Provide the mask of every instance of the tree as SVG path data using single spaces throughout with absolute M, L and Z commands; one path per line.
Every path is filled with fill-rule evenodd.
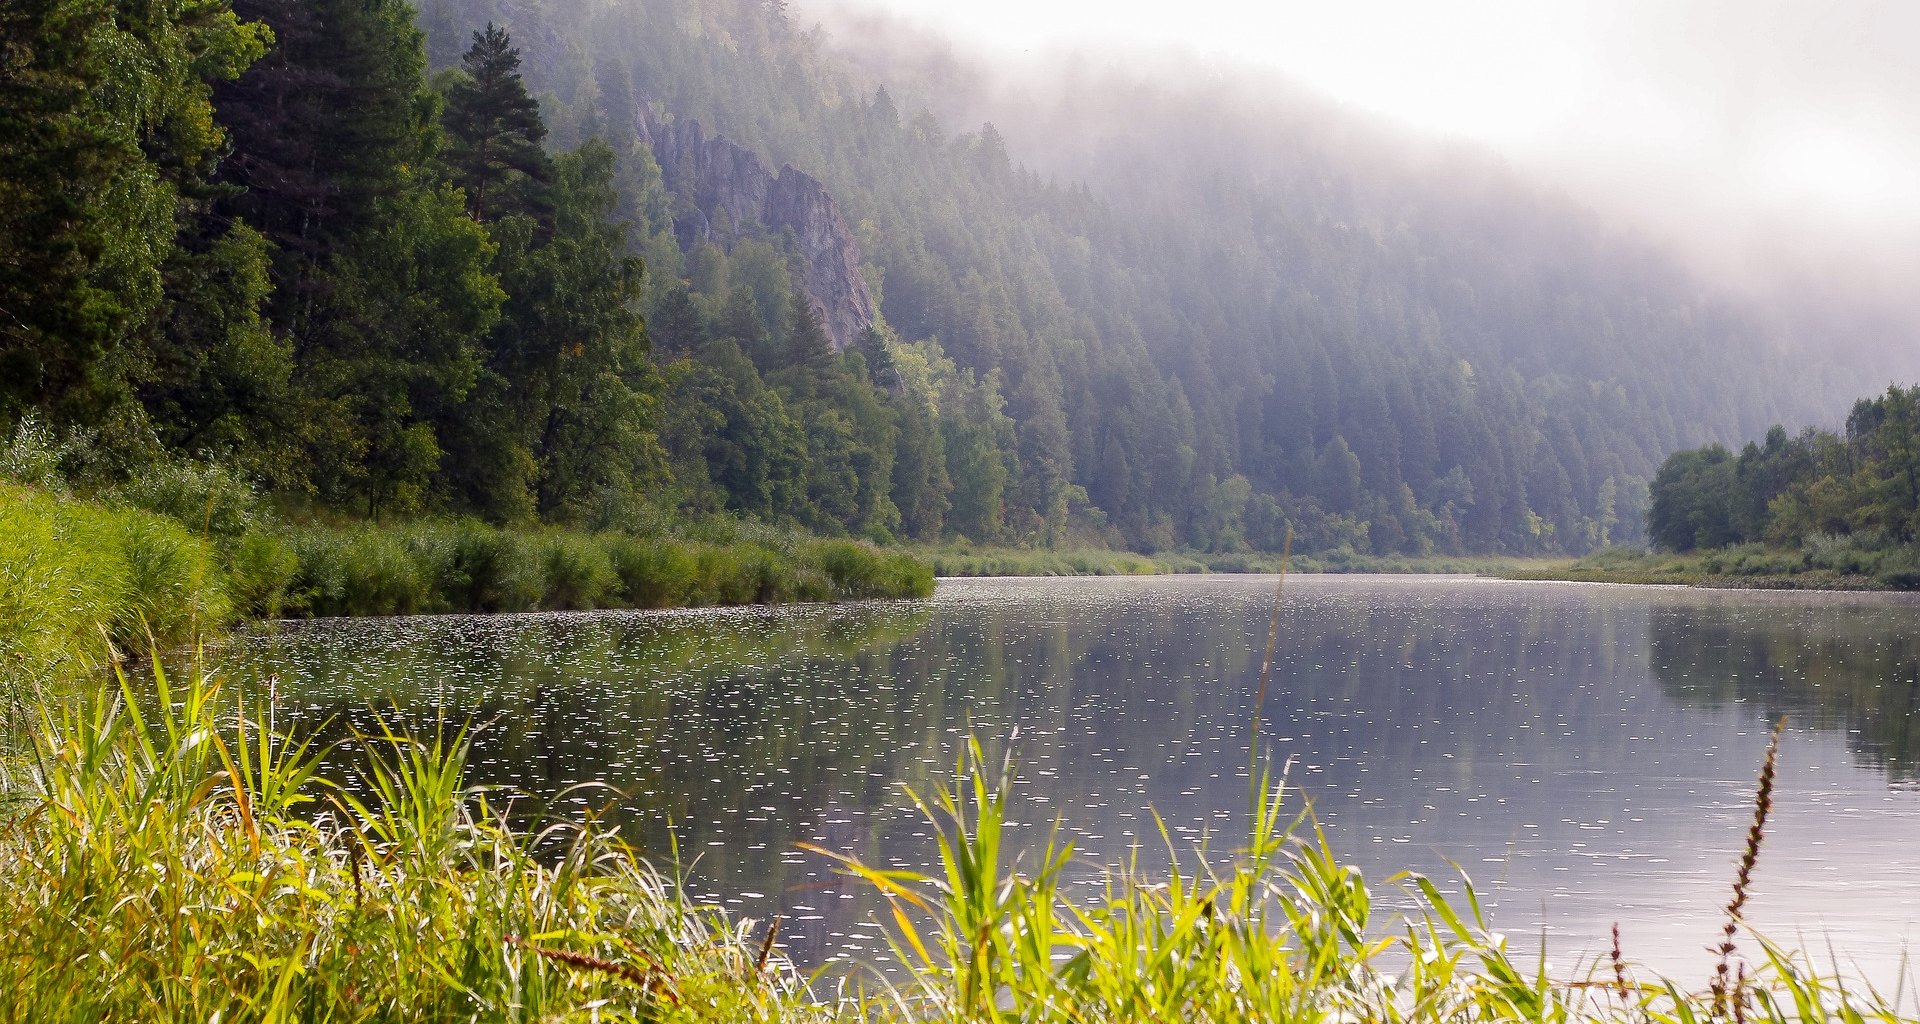
M 818 386 L 820 377 L 832 366 L 834 355 L 832 343 L 826 332 L 819 309 L 803 292 L 795 291 L 791 300 L 779 368 L 795 383 L 797 392 L 809 398 Z
M 1741 539 L 1731 522 L 1735 485 L 1733 457 L 1725 447 L 1717 444 L 1701 449 L 1676 452 L 1664 462 L 1652 482 L 1647 527 L 1650 539 L 1659 546 L 1678 552 L 1723 546 Z
M 17 0 L 0 9 L 0 420 L 37 405 L 62 422 L 99 423 L 111 413 L 138 420 L 128 384 L 149 357 L 145 347 L 157 325 L 176 237 L 227 139 L 214 120 L 208 84 L 235 78 L 263 53 L 267 33 L 217 0 L 159 0 L 131 5 L 98 0 Z
M 687 288 L 675 287 L 667 292 L 651 318 L 649 332 L 655 347 L 664 358 L 677 358 L 697 352 L 707 341 L 707 325 Z
M 547 131 L 536 102 L 527 92 L 520 73 L 521 56 L 506 32 L 489 22 L 484 30 L 473 33 L 473 43 L 462 59 L 462 73 L 448 89 L 443 119 L 449 142 L 445 158 L 453 170 L 453 181 L 466 191 L 468 209 L 476 219 L 487 223 L 509 213 L 546 214 L 547 204 L 543 194 L 552 174 L 543 143 Z

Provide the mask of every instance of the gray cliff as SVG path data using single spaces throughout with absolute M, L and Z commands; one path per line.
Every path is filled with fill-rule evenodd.
M 669 189 L 684 189 L 693 196 L 695 209 L 675 218 L 674 230 L 684 252 L 711 241 L 727 247 L 742 239 L 766 234 L 777 238 L 789 231 L 806 265 L 803 279 L 797 282 L 820 311 L 826 329 L 836 348 L 845 349 L 876 317 L 872 298 L 860 269 L 862 260 L 858 245 L 832 197 L 817 179 L 786 165 L 775 176 L 755 154 L 719 136 L 708 139 L 697 121 L 686 118 L 663 124 L 644 112 L 638 132 L 651 147 Z

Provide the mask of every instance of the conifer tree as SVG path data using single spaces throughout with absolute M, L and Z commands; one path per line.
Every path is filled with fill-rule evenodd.
M 477 220 L 488 222 L 510 213 L 542 214 L 547 206 L 543 193 L 552 173 L 542 143 L 547 133 L 536 102 L 527 92 L 520 73 L 521 52 L 512 46 L 508 33 L 490 22 L 485 29 L 474 33 L 473 43 L 461 61 L 464 74 L 449 90 L 443 122 L 449 135 L 446 158 L 454 170 L 454 181 L 466 191 L 469 211 Z

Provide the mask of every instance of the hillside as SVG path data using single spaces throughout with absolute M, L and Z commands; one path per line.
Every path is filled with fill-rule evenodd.
M 1282 547 L 1368 556 L 1577 553 L 1640 536 L 1648 482 L 1667 451 L 1758 432 L 1767 422 L 1820 423 L 1884 368 L 1844 357 L 1846 333 L 1817 317 L 1781 318 L 1705 284 L 1663 253 L 1474 153 L 1396 136 L 1323 102 L 1232 71 L 1081 63 L 1047 74 L 1017 103 L 880 32 L 807 29 L 783 5 L 744 0 L 423 0 L 238 0 L 120 20 L 103 5 L 30 11 L 4 27 L 19 83 L 0 96 L 0 296 L 0 432 L 18 444 L 49 430 L 62 477 L 89 495 L 165 470 L 257 489 L 292 521 L 439 517 L 636 532 L 738 519 L 870 540 L 1236 554 Z M 941 121 L 984 114 L 1004 119 L 955 134 Z
M 1575 205 L 1526 186 L 1487 158 L 1400 143 L 1297 96 L 1250 100 L 1226 81 L 1159 83 L 1085 68 L 1058 101 L 1035 100 L 1022 135 L 1057 139 L 1043 179 L 991 124 L 954 135 L 915 96 L 939 97 L 929 75 L 879 82 L 871 69 L 914 70 L 900 60 L 856 64 L 860 41 L 835 40 L 759 3 L 626 2 L 606 4 L 432 0 L 424 22 L 444 54 L 474 26 L 497 19 L 526 50 L 529 79 L 561 134 L 603 134 L 643 165 L 640 121 L 699 125 L 775 168 L 789 166 L 822 182 L 853 231 L 891 341 L 951 360 L 1005 400 L 1002 434 L 1003 508 L 945 524 L 976 539 L 1031 541 L 1104 528 L 1134 548 L 1275 546 L 1287 522 L 1310 548 L 1347 543 L 1374 550 L 1575 551 L 1638 536 L 1647 479 L 1672 448 L 1826 416 L 1835 371 L 1802 359 L 1778 327 L 1691 277 L 1650 245 L 1611 234 Z M 675 189 L 674 167 L 630 169 L 632 215 L 645 235 L 656 338 L 673 282 L 715 310 L 714 260 L 684 228 L 700 197 Z

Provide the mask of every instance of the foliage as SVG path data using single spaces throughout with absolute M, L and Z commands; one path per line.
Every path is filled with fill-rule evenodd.
M 1881 396 L 1856 403 L 1843 436 L 1810 428 L 1793 438 L 1779 425 L 1769 431 L 1763 443 L 1748 443 L 1737 456 L 1719 445 L 1673 453 L 1653 480 L 1648 518 L 1649 535 L 1660 546 L 1679 553 L 1761 543 L 1796 552 L 1802 568 L 1875 578 L 1883 584 L 1910 586 L 1907 577 L 1920 553 L 1920 387 L 1892 386 Z
M 893 93 L 760 0 L 638 0 L 617 4 L 435 0 L 419 18 L 406 0 L 30 0 L 0 19 L 0 252 L 0 425 L 23 418 L 94 437 L 113 483 L 182 458 L 230 465 L 267 495 L 331 514 L 473 516 L 495 524 L 593 525 L 603 510 L 645 500 L 694 517 L 725 510 L 828 536 L 1041 549 L 1112 548 L 1239 557 L 1276 550 L 1290 530 L 1302 551 L 1379 558 L 1583 552 L 1634 539 L 1654 452 L 1742 429 L 1798 392 L 1765 358 L 1728 367 L 1725 351 L 1762 328 L 1553 204 L 1476 198 L 1516 192 L 1495 172 L 1415 168 L 1367 149 L 1336 154 L 1313 118 L 1251 116 L 1207 98 L 1140 89 L 1125 128 L 1162 137 L 1098 137 L 1062 184 L 1022 165 L 999 129 L 950 135 L 934 116 L 946 101 L 903 65 Z M 644 128 L 697 117 L 776 168 L 789 163 L 823 181 L 855 236 L 879 320 L 836 352 L 808 283 L 821 253 L 730 210 L 656 157 Z M 1244 125 L 1248 146 L 1222 149 L 1192 125 Z M 1820 492 L 1806 497 L 1817 531 L 1834 533 Z M 1920 484 L 1895 482 L 1873 500 L 1897 503 Z
M 615 608 L 655 608 L 927 596 L 934 578 L 928 566 L 908 555 L 853 542 L 793 539 L 735 539 L 721 543 L 666 537 L 636 537 L 629 533 L 503 530 L 470 520 L 452 523 L 418 522 L 394 528 L 306 528 L 291 533 L 297 571 L 287 589 L 285 611 L 300 616 L 342 616 Z
M 640 0 L 600 6 L 537 0 L 441 0 L 436 21 L 454 34 L 492 21 L 522 40 L 525 74 L 558 141 L 599 135 L 619 154 L 624 213 L 650 270 L 646 307 L 670 375 L 714 339 L 732 340 L 782 399 L 793 426 L 697 387 L 670 393 L 666 442 L 690 507 L 761 508 L 763 482 L 727 483 L 728 453 L 703 449 L 689 423 L 710 423 L 733 446 L 796 454 L 807 495 L 779 509 L 810 528 L 873 537 L 884 507 L 847 502 L 834 481 L 849 451 L 887 452 L 883 430 L 850 447 L 839 423 L 798 410 L 798 379 L 780 379 L 794 343 L 790 303 L 810 253 L 714 204 L 708 182 L 659 165 L 647 137 L 697 123 L 777 168 L 788 164 L 823 181 L 851 226 L 883 319 L 855 348 L 881 390 L 928 414 L 924 425 L 897 404 L 890 493 L 904 539 L 1016 546 L 1273 552 L 1290 526 L 1301 550 L 1387 555 L 1579 553 L 1640 539 L 1641 497 L 1663 451 L 1757 429 L 1771 416 L 1814 417 L 1855 368 L 1813 370 L 1766 315 L 1697 282 L 1658 253 L 1600 230 L 1588 216 L 1462 153 L 1413 153 L 1333 113 L 1202 75 L 1175 83 L 1132 71 L 1072 71 L 1056 105 L 1041 88 L 1007 115 L 1026 121 L 1023 137 L 990 124 L 957 133 L 949 126 L 995 101 L 947 64 L 857 33 L 802 31 L 760 0 Z M 977 402 L 931 402 L 911 349 L 922 347 L 989 394 Z
M 8 1020 L 525 1020 L 584 1014 L 624 1020 L 820 1019 L 827 1012 L 808 1007 L 802 981 L 777 953 L 759 955 L 748 923 L 685 902 L 675 886 L 593 823 L 526 832 L 508 826 L 510 803 L 466 784 L 467 736 L 374 735 L 363 741 L 374 753 L 350 780 L 322 778 L 314 746 L 276 733 L 271 696 L 237 699 L 198 674 L 177 688 L 156 668 L 154 689 L 140 693 L 122 676 L 119 693 L 44 711 L 32 733 L 32 757 L 7 782 L 0 892 L 22 913 L 0 936 Z
M 130 4 L 104 0 L 26 0 L 0 15 L 0 235 L 0 385 L 0 423 L 36 407 L 58 423 L 99 425 L 139 418 L 130 392 L 160 341 L 154 326 L 179 275 L 173 241 L 227 141 L 212 112 L 210 84 L 233 79 L 264 52 L 269 35 L 260 25 L 242 21 L 222 2 L 166 0 Z

